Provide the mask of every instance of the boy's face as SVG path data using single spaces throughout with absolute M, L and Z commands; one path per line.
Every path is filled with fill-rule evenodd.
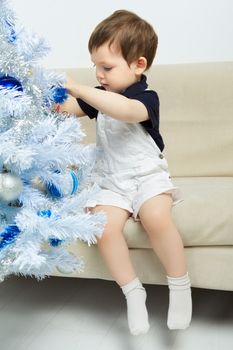
M 98 48 L 92 51 L 91 56 L 92 61 L 96 68 L 96 76 L 99 83 L 108 91 L 119 93 L 123 91 L 128 87 L 139 80 L 140 80 L 141 74 L 138 73 L 137 67 L 137 63 L 135 61 L 129 65 L 128 64 L 121 54 L 121 53 L 116 50 L 114 50 L 114 46 L 109 47 L 108 42 Z

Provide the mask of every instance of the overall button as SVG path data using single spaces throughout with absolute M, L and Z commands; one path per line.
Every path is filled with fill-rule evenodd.
M 160 154 L 159 155 L 160 160 L 161 159 L 165 158 L 164 157 L 162 153 Z

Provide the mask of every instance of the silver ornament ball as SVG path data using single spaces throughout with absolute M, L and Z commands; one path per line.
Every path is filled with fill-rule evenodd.
M 22 192 L 23 186 L 21 179 L 17 176 L 13 174 L 9 173 L 0 173 L 0 200 L 7 202 L 10 202 L 16 200 Z

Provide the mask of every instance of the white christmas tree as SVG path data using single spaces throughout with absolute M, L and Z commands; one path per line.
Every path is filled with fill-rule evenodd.
M 53 111 L 52 107 L 55 102 L 63 102 L 67 96 L 66 91 L 63 87 L 65 77 L 46 70 L 39 66 L 38 62 L 48 51 L 48 46 L 44 40 L 26 30 L 16 22 L 14 14 L 6 0 L 0 0 L 0 280 L 3 281 L 6 276 L 13 274 L 29 275 L 38 278 L 42 278 L 52 273 L 56 268 L 63 272 L 82 271 L 84 263 L 80 258 L 69 253 L 69 245 L 77 240 L 85 241 L 89 244 L 96 242 L 96 238 L 102 234 L 105 218 L 103 214 L 94 214 L 86 213 L 83 208 L 87 199 L 92 197 L 99 188 L 91 185 L 89 179 L 95 160 L 95 145 L 84 146 L 81 142 L 84 136 L 78 120 L 74 115 L 68 118 L 61 114 Z

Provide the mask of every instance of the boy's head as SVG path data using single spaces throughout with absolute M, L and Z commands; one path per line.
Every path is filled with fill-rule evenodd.
M 140 57 L 144 57 L 146 60 L 146 69 L 149 69 L 155 56 L 158 42 L 157 36 L 152 26 L 134 13 L 124 10 L 118 10 L 98 24 L 91 36 L 89 40 L 88 46 L 90 54 L 104 44 L 108 43 L 109 47 L 114 46 L 114 48 L 118 50 L 129 65 Z

